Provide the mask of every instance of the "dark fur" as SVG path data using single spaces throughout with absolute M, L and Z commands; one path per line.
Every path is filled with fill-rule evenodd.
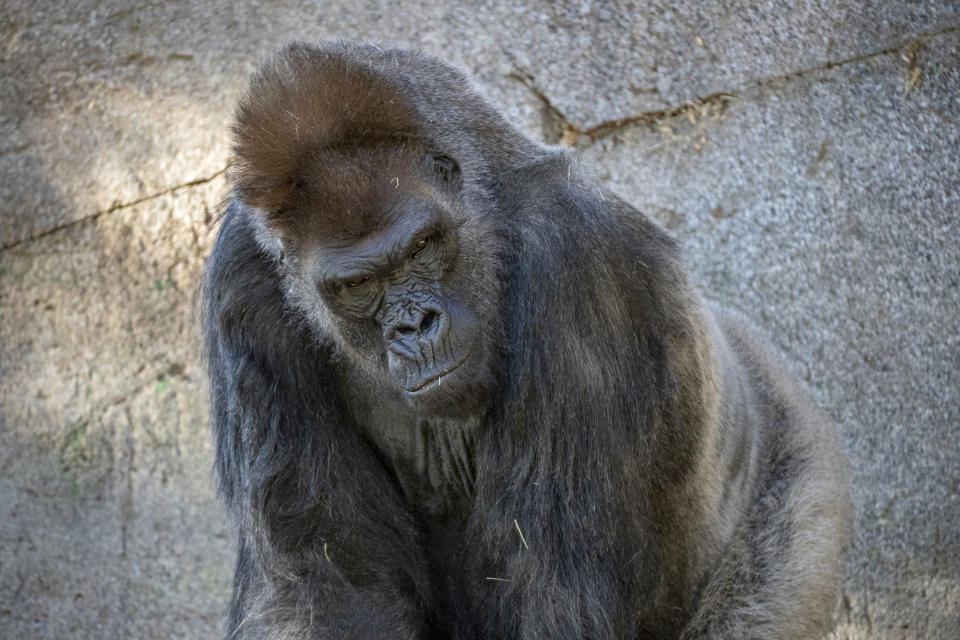
M 218 482 L 237 528 L 238 556 L 228 638 L 525 638 L 809 638 L 825 630 L 835 599 L 839 561 L 850 527 L 845 465 L 833 426 L 786 380 L 736 320 L 711 315 L 689 282 L 675 242 L 636 210 L 585 180 L 569 152 L 527 141 L 475 95 L 457 71 L 420 54 L 346 43 L 291 46 L 263 67 L 237 112 L 234 194 L 206 272 L 205 302 Z M 324 306 L 303 274 L 304 253 L 316 244 L 360 242 L 380 221 L 385 184 L 419 184 L 415 164 L 425 150 L 439 150 L 459 162 L 462 181 L 455 190 L 430 197 L 459 225 L 460 254 L 446 279 L 478 313 L 485 352 L 471 383 L 449 391 L 435 412 L 411 407 L 355 346 L 363 331 Z

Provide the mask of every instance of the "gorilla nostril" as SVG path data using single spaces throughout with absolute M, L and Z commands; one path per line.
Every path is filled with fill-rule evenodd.
M 422 318 L 420 325 L 420 332 L 422 336 L 430 333 L 435 328 L 439 321 L 439 314 L 434 311 L 427 311 Z
M 388 341 L 399 340 L 404 341 L 417 340 L 421 338 L 432 340 L 436 338 L 435 334 L 441 331 L 444 324 L 442 312 L 432 309 L 418 309 L 413 312 L 409 312 L 402 317 L 384 326 L 384 336 Z

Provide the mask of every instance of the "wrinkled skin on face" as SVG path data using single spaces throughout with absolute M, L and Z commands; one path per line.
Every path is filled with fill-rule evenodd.
M 480 315 L 495 295 L 490 286 L 496 279 L 486 278 L 486 289 L 476 286 L 474 270 L 483 270 L 482 245 L 466 241 L 481 218 L 469 219 L 457 199 L 460 184 L 458 164 L 449 157 L 405 144 L 338 153 L 335 159 L 339 176 L 324 175 L 324 166 L 315 167 L 310 178 L 298 186 L 302 202 L 293 201 L 292 210 L 269 221 L 269 233 L 276 236 L 283 251 L 289 295 L 323 333 L 339 336 L 340 348 L 370 376 L 402 397 L 406 403 L 430 415 L 459 415 L 474 410 L 485 385 L 491 346 Z M 322 190 L 353 169 L 351 199 L 340 204 L 341 216 L 313 215 L 306 209 L 328 200 Z M 334 161 L 321 155 L 317 163 Z

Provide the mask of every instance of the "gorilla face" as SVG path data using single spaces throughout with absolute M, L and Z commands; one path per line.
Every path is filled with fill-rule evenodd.
M 454 386 L 470 380 L 470 358 L 478 337 L 478 317 L 446 278 L 458 255 L 459 238 L 444 218 L 442 211 L 424 201 L 412 200 L 394 208 L 402 210 L 388 226 L 348 247 L 322 247 L 313 268 L 316 285 L 324 301 L 343 322 L 343 334 L 355 350 L 387 371 L 394 384 L 410 398 L 424 397 L 441 389 L 444 383 Z
M 482 243 L 471 247 L 466 237 L 471 226 L 458 201 L 459 169 L 455 161 L 441 154 L 425 153 L 415 158 L 400 149 L 380 149 L 377 153 L 337 159 L 338 174 L 348 167 L 364 168 L 363 179 L 353 184 L 350 199 L 337 204 L 343 209 L 341 216 L 331 216 L 322 188 L 335 178 L 316 179 L 323 170 L 316 170 L 299 185 L 301 203 L 288 216 L 282 244 L 292 257 L 288 277 L 295 303 L 320 325 L 323 333 L 339 337 L 340 347 L 368 373 L 395 391 L 410 405 L 427 414 L 458 415 L 474 410 L 487 382 L 491 340 L 483 325 L 490 320 L 481 317 L 489 291 L 475 285 L 478 268 L 482 270 Z

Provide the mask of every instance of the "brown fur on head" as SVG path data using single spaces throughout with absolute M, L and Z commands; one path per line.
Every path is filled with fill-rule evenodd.
M 419 148 L 415 113 L 402 97 L 399 89 L 386 82 L 383 76 L 359 63 L 332 56 L 318 65 L 317 51 L 302 44 L 292 44 L 268 63 L 253 79 L 250 88 L 238 107 L 234 127 L 234 180 L 239 198 L 265 215 L 268 226 L 281 228 L 292 223 L 297 203 L 308 202 L 326 215 L 339 217 L 351 227 L 365 222 L 347 210 L 346 202 L 356 202 L 361 194 L 350 192 L 359 179 L 369 180 L 371 165 L 389 173 L 395 166 L 397 175 L 384 176 L 387 184 L 398 177 L 402 167 L 412 167 L 409 154 Z M 327 202 L 325 193 L 337 199 Z

